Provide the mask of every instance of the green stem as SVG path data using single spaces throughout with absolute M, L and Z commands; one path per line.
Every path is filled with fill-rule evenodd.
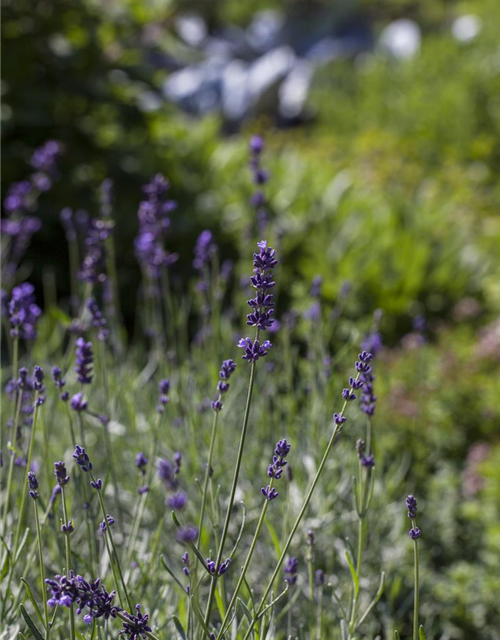
M 106 530 L 104 533 L 104 537 L 108 536 L 113 552 L 110 556 L 110 562 L 112 565 L 115 563 L 123 589 L 130 611 L 133 611 L 132 603 L 129 595 L 123 575 L 110 526 L 106 526 Z M 97 490 L 98 497 L 104 522 L 107 523 L 107 516 L 103 498 L 102 495 L 102 490 Z M 96 482 L 95 476 L 89 471 L 92 482 Z M 115 583 L 116 581 L 116 574 L 115 576 Z
M 33 456 L 35 433 L 38 419 L 39 407 L 37 404 L 39 393 L 35 392 L 35 407 L 29 447 L 28 452 L 27 465 L 26 467 L 28 471 L 31 469 L 32 460 Z M 18 544 L 23 523 L 27 496 L 29 494 L 25 491 L 22 491 L 21 504 L 18 516 L 18 521 L 14 544 L 14 549 L 17 551 Z
M 6 527 L 12 484 L 15 456 L 15 448 L 11 441 L 10 447 L 8 447 L 10 456 L 5 502 L 2 523 L 2 535 L 5 536 L 6 531 Z M 14 421 L 11 434 L 15 435 L 19 418 L 22 394 L 20 392 L 18 395 Z
M 34 500 L 34 506 L 37 535 L 38 547 L 40 566 L 41 594 L 43 599 L 45 619 L 46 623 L 45 626 L 46 630 L 45 637 L 48 640 L 50 631 L 50 621 L 47 600 L 46 594 L 45 573 L 45 569 L 43 555 L 43 550 L 39 517 L 38 504 L 36 497 Z
M 251 545 L 237 583 L 232 597 L 227 609 L 226 614 L 222 622 L 220 630 L 217 638 L 221 638 L 226 628 L 231 612 L 244 580 L 246 572 L 248 568 L 256 546 L 258 537 L 259 537 L 264 521 L 269 504 L 269 500 L 266 499 L 262 508 L 261 513 Z M 272 479 L 270 485 L 272 487 Z
M 414 541 L 414 609 L 413 632 L 413 640 L 418 640 L 419 636 L 419 568 L 418 545 L 418 541 L 416 538 Z M 412 528 L 416 527 L 415 521 L 412 519 Z
M 216 561 L 216 572 L 218 570 L 222 557 L 232 511 L 243 454 L 243 450 L 247 431 L 251 402 L 255 378 L 255 368 L 256 362 L 252 361 L 251 366 L 250 377 L 247 398 L 239 446 L 229 500 Z M 205 624 L 208 625 L 214 598 L 216 585 L 218 576 L 215 574 L 212 578 L 207 606 L 205 616 Z M 258 340 L 258 331 L 256 338 Z
M 342 429 L 336 424 L 317 471 L 302 507 L 293 525 L 276 567 L 268 583 L 252 620 L 243 639 L 247 640 L 252 632 L 255 624 L 264 607 L 268 596 L 282 566 L 294 536 L 305 514 L 310 502 L 313 493 L 318 483 L 331 450 L 337 437 Z M 343 416 L 346 410 L 348 402 L 345 401 L 339 416 Z M 355 380 L 359 380 L 359 372 Z
M 199 540 L 201 541 L 206 506 L 206 502 L 212 462 L 217 430 L 219 412 L 215 410 L 212 427 L 210 444 L 208 460 L 204 480 L 203 488 L 201 509 L 198 528 L 199 532 Z
M 66 571 L 66 575 L 70 575 L 69 574 L 71 567 L 71 557 L 70 532 L 64 534 L 65 538 Z M 75 640 L 75 624 L 74 609 L 72 604 L 69 609 L 70 627 L 70 634 L 71 640 Z M 65 525 L 69 524 L 66 502 L 65 488 L 61 485 L 62 493 L 62 503 L 64 523 Z

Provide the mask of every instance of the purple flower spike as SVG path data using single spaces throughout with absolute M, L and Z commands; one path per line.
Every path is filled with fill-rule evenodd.
M 63 487 L 68 484 L 70 478 L 67 474 L 66 466 L 63 461 L 59 461 L 54 463 L 54 473 L 59 486 Z
M 261 489 L 261 491 L 264 496 L 267 500 L 271 501 L 278 497 L 279 494 L 274 487 L 270 487 L 270 485 L 267 485 L 267 487 Z
M 41 310 L 35 302 L 34 293 L 34 286 L 29 283 L 23 283 L 12 290 L 11 299 L 8 306 L 9 317 L 11 326 L 10 334 L 14 338 L 21 338 L 27 340 L 33 340 L 37 337 L 36 325 L 41 315 Z
M 334 413 L 333 416 L 334 421 L 336 425 L 340 425 L 339 426 L 343 424 L 347 421 L 347 417 L 343 416 L 343 415 L 338 413 Z
M 81 337 L 76 340 L 76 365 L 74 369 L 77 374 L 78 381 L 82 384 L 91 384 L 93 377 L 92 373 L 93 359 L 92 343 L 84 340 L 85 339 Z
M 91 297 L 87 302 L 87 308 L 90 312 L 92 317 L 92 324 L 97 330 L 97 337 L 99 341 L 104 341 L 108 338 L 109 334 L 109 330 L 106 328 L 107 322 L 103 316 L 96 301 Z
M 78 412 L 85 411 L 88 406 L 88 401 L 84 399 L 84 396 L 82 392 L 78 392 L 78 393 L 74 395 L 71 399 L 70 403 L 71 409 Z M 67 400 L 66 394 L 61 394 L 64 395 Z M 63 400 L 62 396 L 61 397 Z
M 187 498 L 186 493 L 180 492 L 170 496 L 167 501 L 168 506 L 174 511 L 178 511 L 183 509 L 187 503 Z
M 84 472 L 88 472 L 92 470 L 93 466 L 89 458 L 89 457 L 84 448 L 78 445 L 75 445 L 75 450 L 73 454 L 73 457 L 77 464 L 81 467 Z
M 138 212 L 139 232 L 134 242 L 136 257 L 143 271 L 154 281 L 159 280 L 162 266 L 167 266 L 175 262 L 178 256 L 170 253 L 165 249 L 164 244 L 170 225 L 169 213 L 176 208 L 176 202 L 165 199 L 165 195 L 169 188 L 169 184 L 162 174 L 158 174 L 143 189 L 147 199 L 140 203 Z
M 408 513 L 408 517 L 412 519 L 416 518 L 417 514 L 417 501 L 414 496 L 410 494 L 406 499 L 406 504 Z
M 417 540 L 421 535 L 421 530 L 417 527 L 415 527 L 411 529 L 410 528 L 409 535 L 413 540 Z
M 140 604 L 136 604 L 136 615 L 132 615 L 126 611 L 125 614 L 128 620 L 123 622 L 123 628 L 119 633 L 119 635 L 127 636 L 127 640 L 140 640 L 140 638 L 147 638 L 146 632 L 152 632 L 152 628 L 148 624 L 149 615 L 142 613 Z
M 298 561 L 296 557 L 292 556 L 285 565 L 283 570 L 285 575 L 285 581 L 291 586 L 297 583 L 297 579 L 298 565 Z
M 238 347 L 244 349 L 245 353 L 246 354 L 241 357 L 249 362 L 256 361 L 261 357 L 265 357 L 272 346 L 271 342 L 269 340 L 265 340 L 261 345 L 258 340 L 254 340 L 253 343 L 249 337 L 243 338 L 238 342 Z
M 28 477 L 29 496 L 34 500 L 38 499 L 39 496 L 38 489 L 39 484 L 35 474 L 29 470 L 27 478 Z

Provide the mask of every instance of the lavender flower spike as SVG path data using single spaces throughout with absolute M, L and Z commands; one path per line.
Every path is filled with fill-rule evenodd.
M 127 636 L 127 640 L 138 640 L 141 638 L 147 638 L 147 632 L 152 632 L 152 628 L 148 624 L 149 615 L 142 613 L 140 604 L 136 604 L 136 615 L 133 615 L 127 612 L 125 614 L 128 620 L 123 622 L 123 628 L 119 633 L 120 637 L 122 635 Z
M 39 496 L 38 489 L 39 484 L 35 474 L 29 470 L 28 474 L 28 478 L 29 496 L 34 500 L 38 499 Z
M 291 446 L 285 438 L 277 442 L 272 459 L 272 464 L 269 465 L 268 470 L 268 476 L 275 480 L 281 479 L 284 467 L 288 464 L 286 458 L 291 448 Z M 274 500 L 279 494 L 273 486 L 269 485 L 266 487 L 261 488 L 261 492 L 268 501 Z
M 405 503 L 406 503 L 408 519 L 409 517 L 412 521 L 412 527 L 408 533 L 413 540 L 417 540 L 421 535 L 421 531 L 414 522 L 417 516 L 417 501 L 415 497 L 410 494 L 406 499 Z
M 223 407 L 222 399 L 222 395 L 228 391 L 230 385 L 229 385 L 228 381 L 236 368 L 236 363 L 231 359 L 223 361 L 219 375 L 220 379 L 217 386 L 218 396 L 215 400 L 211 402 L 211 406 L 214 411 L 220 411 Z
M 82 384 L 90 384 L 93 378 L 92 373 L 93 358 L 92 343 L 90 342 L 86 342 L 84 338 L 81 337 L 76 340 L 76 365 L 74 370 L 77 374 L 78 381 Z
M 73 457 L 77 463 L 82 469 L 84 472 L 88 472 L 92 470 L 93 466 L 85 449 L 77 444 L 75 446 L 75 450 L 73 454 Z

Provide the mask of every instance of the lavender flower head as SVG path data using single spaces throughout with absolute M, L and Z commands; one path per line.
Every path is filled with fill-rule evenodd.
M 296 584 L 297 580 L 298 565 L 298 561 L 296 557 L 292 556 L 285 565 L 283 570 L 285 575 L 285 580 L 289 586 Z
M 11 327 L 10 333 L 13 338 L 22 338 L 26 340 L 34 340 L 37 334 L 36 329 L 36 325 L 41 315 L 41 310 L 35 302 L 33 285 L 26 282 L 14 288 L 11 297 L 8 307 L 9 316 Z
M 408 519 L 409 517 L 412 521 L 412 528 L 408 531 L 409 535 L 413 540 L 417 540 L 421 535 L 421 531 L 414 522 L 417 516 L 417 501 L 415 497 L 410 494 L 406 499 L 405 503 L 406 503 Z
M 217 399 L 211 402 L 211 406 L 214 411 L 219 411 L 223 408 L 222 399 L 222 395 L 228 391 L 230 385 L 228 381 L 234 372 L 236 368 L 236 363 L 231 359 L 223 361 L 219 375 L 220 380 L 217 385 L 218 396 Z
M 127 640 L 138 640 L 147 638 L 146 632 L 152 632 L 152 628 L 148 624 L 149 615 L 142 613 L 140 604 L 136 604 L 136 616 L 126 612 L 124 613 L 128 620 L 123 622 L 123 628 L 119 633 L 120 637 L 122 635 L 127 636 Z
M 251 205 L 255 208 L 258 228 L 260 232 L 264 232 L 268 221 L 267 200 L 264 192 L 262 188 L 265 183 L 269 180 L 269 172 L 262 167 L 261 160 L 261 155 L 264 148 L 264 141 L 262 137 L 258 136 L 252 136 L 249 146 L 250 154 L 249 164 L 252 176 L 253 183 L 257 186 L 250 199 Z
M 28 478 L 29 496 L 34 500 L 38 499 L 39 496 L 38 489 L 39 484 L 35 474 L 29 470 L 27 478 Z
M 198 530 L 193 526 L 187 526 L 183 527 L 180 527 L 177 534 L 177 540 L 182 543 L 193 543 L 197 540 L 198 536 Z
M 205 292 L 208 288 L 209 284 L 207 271 L 209 268 L 213 258 L 217 252 L 217 246 L 213 239 L 213 234 L 208 230 L 204 230 L 199 235 L 195 244 L 193 266 L 200 275 L 200 280 L 198 284 L 198 289 Z
M 112 603 L 117 591 L 107 592 L 99 578 L 91 582 L 87 582 L 82 576 L 76 576 L 71 570 L 68 576 L 56 575 L 54 579 L 45 579 L 46 583 L 51 592 L 51 597 L 48 601 L 48 605 L 52 607 L 59 606 L 69 607 L 76 603 L 76 612 L 78 616 L 85 610 L 84 620 L 87 624 L 91 624 L 94 618 L 114 618 L 121 609 Z
M 92 324 L 97 330 L 97 337 L 99 341 L 105 341 L 109 335 L 109 331 L 106 326 L 107 322 L 103 316 L 101 311 L 96 301 L 92 298 L 87 300 L 87 308 L 91 315 L 92 321 L 91 319 Z
M 159 280 L 161 267 L 171 264 L 177 260 L 177 255 L 168 253 L 163 246 L 170 223 L 168 214 L 176 208 L 176 202 L 165 199 L 165 195 L 169 188 L 169 184 L 162 174 L 157 174 L 150 183 L 142 188 L 148 199 L 141 202 L 138 210 L 139 232 L 134 242 L 136 256 L 144 272 L 153 280 Z
M 174 494 L 169 497 L 167 501 L 169 508 L 175 511 L 179 511 L 183 509 L 187 503 L 187 497 L 184 492 L 180 491 L 180 492 Z
M 247 316 L 247 325 L 257 327 L 257 331 L 265 331 L 273 325 L 274 304 L 273 295 L 270 291 L 275 285 L 272 272 L 278 263 L 275 250 L 268 246 L 265 240 L 258 243 L 259 252 L 253 255 L 253 275 L 250 279 L 251 285 L 256 291 L 255 297 L 247 302 L 253 311 Z M 244 349 L 245 353 L 242 357 L 249 362 L 256 361 L 261 357 L 265 356 L 272 345 L 267 339 L 261 345 L 257 338 L 252 342 L 250 338 L 244 338 L 237 343 L 240 348 Z
M 274 480 L 279 480 L 282 476 L 283 470 L 287 464 L 286 458 L 291 448 L 291 446 L 285 438 L 277 442 L 271 463 L 268 468 L 268 477 Z M 261 488 L 261 492 L 268 501 L 274 500 L 279 494 L 274 487 L 270 484 L 266 487 Z
M 60 487 L 63 487 L 67 485 L 70 479 L 70 478 L 67 474 L 65 463 L 62 461 L 58 461 L 54 463 L 54 473 L 56 477 L 57 482 Z
M 96 218 L 92 218 L 89 223 L 87 233 L 85 240 L 85 254 L 78 276 L 80 280 L 90 284 L 104 283 L 107 279 L 106 270 L 106 253 L 105 242 L 112 233 L 113 225 L 113 221 L 104 221 Z
M 93 466 L 88 455 L 83 447 L 75 444 L 75 450 L 72 457 L 73 457 L 77 464 L 81 467 L 84 472 L 89 472 L 92 470 Z
M 88 401 L 84 399 L 84 396 L 82 392 L 78 392 L 78 393 L 74 395 L 71 399 L 70 403 L 71 409 L 77 412 L 85 411 L 88 406 Z
M 170 381 L 167 379 L 162 379 L 158 385 L 159 393 L 159 399 L 158 404 L 156 409 L 158 413 L 163 413 L 167 404 L 169 403 L 169 398 L 168 394 L 170 390 Z
M 135 464 L 138 469 L 143 476 L 145 473 L 145 468 L 148 462 L 148 460 L 144 454 L 145 453 L 139 452 L 136 456 L 135 460 Z
M 81 337 L 76 340 L 76 365 L 74 369 L 77 374 L 77 380 L 82 384 L 90 384 L 93 378 L 92 371 L 93 362 L 94 358 L 93 359 L 92 342 L 86 342 L 84 338 Z

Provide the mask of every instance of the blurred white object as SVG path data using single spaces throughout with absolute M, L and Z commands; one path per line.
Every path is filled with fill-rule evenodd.
M 247 30 L 247 38 L 250 45 L 256 50 L 262 52 L 266 51 L 278 45 L 280 35 L 284 22 L 284 18 L 282 14 L 272 10 L 267 10 L 256 13 L 252 21 Z
M 281 114 L 287 118 L 295 118 L 301 115 L 305 106 L 313 74 L 311 65 L 307 62 L 299 60 L 279 88 L 279 109 Z
M 465 15 L 457 18 L 453 21 L 451 29 L 452 34 L 457 41 L 465 43 L 472 41 L 480 33 L 482 26 L 482 22 L 480 18 L 474 15 Z
M 290 46 L 281 46 L 267 52 L 250 65 L 247 76 L 248 83 L 247 86 L 250 106 L 254 111 L 259 113 L 265 111 L 275 105 L 277 101 L 279 87 L 284 78 L 289 74 L 295 64 L 296 58 L 294 53 Z
M 179 16 L 175 21 L 175 26 L 180 37 L 189 45 L 195 47 L 201 45 L 207 36 L 207 28 L 204 21 L 200 16 L 194 15 L 185 15 L 183 16 Z
M 389 24 L 382 32 L 379 40 L 379 44 L 382 49 L 395 57 L 399 59 L 409 59 L 419 52 L 421 43 L 421 31 L 417 23 L 412 20 L 406 19 L 399 19 Z

